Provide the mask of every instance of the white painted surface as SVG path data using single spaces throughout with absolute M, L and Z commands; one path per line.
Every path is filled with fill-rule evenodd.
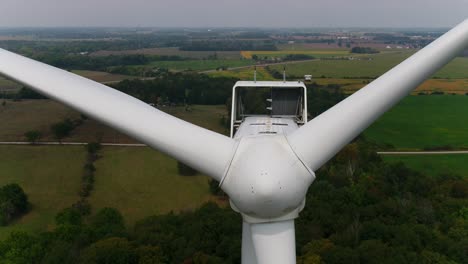
M 257 262 L 260 264 L 295 264 L 296 262 L 295 233 L 294 220 L 287 221 L 283 221 L 271 223 L 251 224 L 252 238 L 257 258 Z
M 248 136 L 261 135 L 285 135 L 289 134 L 298 129 L 298 125 L 293 118 L 274 118 L 267 116 L 255 116 L 251 117 L 246 117 L 237 131 L 234 137 L 236 139 Z

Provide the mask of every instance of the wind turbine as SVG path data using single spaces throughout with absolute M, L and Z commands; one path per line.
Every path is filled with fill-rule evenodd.
M 191 124 L 164 113 L 134 98 L 103 85 L 67 72 L 4 50 L 0 49 L 0 73 L 41 93 L 71 107 L 177 159 L 220 182 L 220 187 L 229 195 L 232 207 L 243 216 L 242 249 L 242 263 L 279 264 L 296 263 L 294 221 L 304 206 L 306 191 L 315 178 L 314 172 L 380 116 L 430 76 L 464 50 L 468 44 L 468 19 L 463 22 L 379 78 L 303 126 L 273 134 L 256 134 L 230 138 Z

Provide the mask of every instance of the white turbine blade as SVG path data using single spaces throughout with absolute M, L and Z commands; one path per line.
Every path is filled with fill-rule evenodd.
M 183 121 L 156 109 L 137 99 L 106 86 L 68 72 L 21 56 L 4 50 L 0 48 L 0 73 L 41 93 L 65 104 L 130 136 L 177 159 L 201 172 L 202 172 L 220 181 L 232 157 L 234 146 L 234 141 L 227 137 Z
M 252 239 L 258 264 L 296 264 L 295 238 L 294 220 L 289 220 L 287 221 L 275 222 L 254 224 L 250 224 L 250 230 L 252 235 Z
M 253 245 L 251 229 L 250 224 L 244 221 L 243 220 L 242 233 L 242 240 L 241 259 L 241 263 L 244 264 L 257 264 L 257 258 L 255 252 L 254 246 Z
M 379 78 L 322 114 L 288 136 L 288 141 L 299 157 L 314 171 L 318 169 L 342 148 L 378 118 L 430 76 L 460 53 L 468 46 L 468 19 L 463 22 Z

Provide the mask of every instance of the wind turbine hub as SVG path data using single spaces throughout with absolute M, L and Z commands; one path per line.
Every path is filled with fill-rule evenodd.
M 246 221 L 250 223 L 257 223 L 295 219 L 304 206 L 306 192 L 315 177 L 314 173 L 303 164 L 291 148 L 284 135 L 269 135 L 262 136 L 243 137 L 240 141 L 230 167 L 221 184 L 221 188 L 229 195 L 233 209 L 241 213 Z

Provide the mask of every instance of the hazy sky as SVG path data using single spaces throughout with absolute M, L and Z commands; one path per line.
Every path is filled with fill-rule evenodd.
M 130 27 L 145 26 L 168 27 L 222 27 L 226 26 L 269 27 L 446 27 L 453 26 L 468 17 L 468 0 L 308 0 L 184 0 L 132 0 L 0 0 L 0 27 L 33 26 L 126 26 Z

